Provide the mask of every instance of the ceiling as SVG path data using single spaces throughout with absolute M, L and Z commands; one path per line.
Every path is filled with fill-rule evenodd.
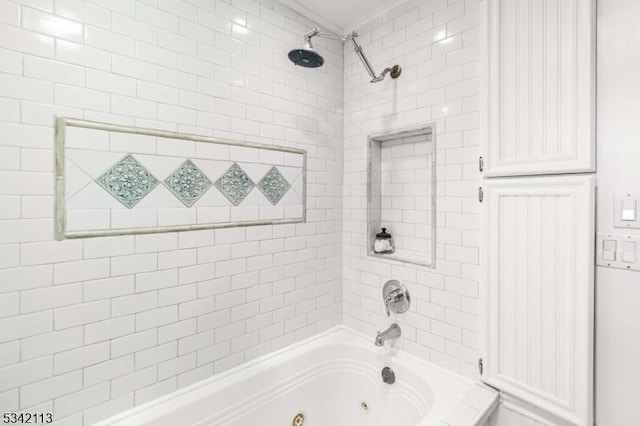
M 351 31 L 387 10 L 406 0 L 278 0 L 281 2 L 306 17 L 316 22 L 321 26 L 337 34 L 341 35 Z

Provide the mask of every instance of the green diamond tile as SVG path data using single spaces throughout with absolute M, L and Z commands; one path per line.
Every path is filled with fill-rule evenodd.
M 253 182 L 240 166 L 234 163 L 215 183 L 216 188 L 235 206 L 238 206 L 255 186 Z
M 191 160 L 187 160 L 173 173 L 164 181 L 165 186 L 184 204 L 189 208 L 213 185 L 207 177 Z
M 289 189 L 290 185 L 284 177 L 276 167 L 272 167 L 266 175 L 261 180 L 257 186 L 259 189 L 272 204 L 276 206 L 281 199 Z
M 128 208 L 132 208 L 150 192 L 160 182 L 131 155 L 127 155 L 96 180 L 97 183 L 101 186 L 116 199 Z

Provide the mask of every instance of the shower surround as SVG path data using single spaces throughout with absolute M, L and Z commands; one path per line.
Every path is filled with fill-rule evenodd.
M 270 0 L 199 1 L 0 0 L 0 287 L 0 411 L 50 412 L 65 425 L 91 424 L 343 323 L 371 335 L 388 325 L 379 295 L 383 282 L 393 276 L 409 285 L 415 302 L 408 313 L 394 319 L 402 324 L 404 349 L 438 364 L 475 378 L 477 285 L 476 144 L 477 120 L 477 0 L 411 0 L 356 31 L 373 64 L 401 64 L 402 77 L 373 85 L 352 49 L 337 40 L 313 40 L 327 62 L 318 70 L 294 68 L 285 55 L 315 23 Z M 54 116 L 301 149 L 307 152 L 307 210 L 306 223 L 157 234 L 54 241 Z M 368 258 L 366 244 L 366 135 L 411 124 L 436 123 L 438 199 L 436 269 Z
M 478 373 L 478 197 L 478 66 L 478 0 L 453 1 L 431 0 L 408 2 L 356 30 L 373 63 L 399 63 L 403 69 L 403 75 L 389 84 L 367 85 L 368 76 L 356 57 L 345 46 L 344 121 L 344 221 L 343 244 L 344 280 L 344 323 L 371 336 L 396 321 L 403 325 L 402 347 L 450 370 L 475 378 Z M 436 207 L 435 228 L 436 248 L 434 269 L 367 256 L 367 139 L 369 135 L 390 130 L 421 125 L 432 122 L 435 126 Z M 410 290 L 414 301 L 409 312 L 390 319 L 386 317 L 384 307 L 380 302 L 380 288 L 390 278 L 402 280 Z M 397 207 L 411 213 L 414 200 L 408 197 Z

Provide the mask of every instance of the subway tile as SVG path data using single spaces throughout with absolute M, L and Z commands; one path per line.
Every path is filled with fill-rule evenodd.
M 111 387 L 111 396 L 112 398 L 140 389 L 156 382 L 157 380 L 157 375 L 156 366 L 132 373 L 112 380 Z
M 27 171 L 53 172 L 53 152 L 50 150 L 36 150 L 23 148 L 21 151 L 21 170 Z M 45 217 L 51 216 L 51 208 Z
M 41 334 L 33 337 L 22 339 L 20 343 L 22 360 L 27 360 L 61 352 L 82 346 L 83 342 L 83 331 L 81 327 L 77 327 L 59 331 L 57 331 L 45 334 Z
M 111 95 L 111 112 L 136 117 L 152 119 L 157 118 L 157 104 L 154 102 L 144 100 L 131 97 L 127 97 L 119 95 Z
M 166 234 L 160 234 L 138 235 L 135 238 L 135 249 L 136 253 L 142 253 L 177 250 L 177 233 L 168 233 Z
M 164 289 L 159 291 L 159 306 L 177 305 L 197 298 L 198 296 L 197 291 L 197 287 L 194 283 L 190 285 L 182 285 L 175 287 Z
M 99 321 L 104 320 L 110 317 L 110 302 L 107 300 L 78 304 L 67 307 L 55 309 L 54 318 L 55 329 L 58 330 Z
M 0 219 L 16 219 L 21 217 L 21 212 L 20 197 L 16 195 L 11 196 L 0 196 Z
M 53 372 L 53 361 L 51 357 L 46 357 L 38 359 L 11 365 L 0 369 L 0 375 L 3 379 L 0 383 L 0 392 L 16 387 L 21 386 L 38 381 L 52 376 Z
M 174 32 L 175 34 L 178 30 L 179 18 L 172 14 L 154 7 L 141 3 L 136 5 L 136 16 L 139 21 Z
M 178 269 L 171 269 L 154 272 L 136 274 L 136 292 L 144 292 L 152 290 L 162 289 L 170 287 L 174 287 L 178 285 Z
M 56 58 L 62 61 L 90 68 L 109 70 L 111 65 L 111 55 L 107 52 L 88 46 L 60 40 L 56 40 Z
M 85 84 L 85 69 L 79 66 L 73 65 L 58 61 L 32 56 L 25 56 L 24 61 L 24 76 L 32 78 L 77 86 L 81 86 Z
M 140 351 L 135 354 L 135 364 L 138 369 L 140 369 L 155 365 L 167 360 L 177 357 L 177 342 L 173 341 L 165 344 L 160 345 L 144 350 Z
M 109 359 L 110 355 L 110 342 L 103 342 L 96 344 L 86 345 L 80 348 L 70 350 L 54 355 L 54 372 L 56 375 L 67 372 L 80 369 Z
M 87 0 L 87 2 L 112 11 L 116 13 L 128 16 L 134 16 L 136 11 L 135 4 L 127 0 L 111 0 L 107 1 L 103 0 Z
M 59 105 L 78 107 L 87 110 L 103 112 L 110 112 L 110 95 L 101 91 L 87 89 L 71 86 L 56 84 L 55 89 L 55 103 Z
M 36 32 L 46 34 L 55 37 L 79 42 L 83 42 L 84 32 L 84 25 L 80 22 L 68 20 L 58 16 L 34 9 L 22 7 L 21 21 L 22 27 Z
M 135 39 L 154 44 L 158 42 L 158 35 L 159 29 L 151 25 L 146 24 L 138 20 L 119 14 L 113 14 L 112 30 L 117 33 L 126 35 Z
M 52 331 L 53 327 L 52 313 L 50 310 L 36 313 L 9 317 L 10 318 L 0 319 L 0 343 L 23 338 Z
M 191 250 L 183 250 L 174 251 L 158 253 L 158 269 L 162 270 L 165 269 L 169 269 L 186 266 L 193 265 L 197 264 L 198 253 L 195 249 Z
M 196 333 L 197 323 L 196 319 L 187 319 L 189 320 L 180 321 L 164 326 L 158 328 L 158 343 L 160 344 L 176 340 L 180 338 L 188 336 Z
M 2 367 L 18 363 L 20 360 L 20 341 L 12 341 L 4 344 L 0 344 L 0 367 Z
M 113 416 L 129 409 L 133 407 L 133 393 L 129 393 L 124 395 L 110 400 L 104 403 L 88 409 L 84 411 L 83 415 L 86 423 L 93 424 Z
M 128 96 L 136 96 L 136 81 L 135 79 L 108 72 L 100 71 L 102 70 L 86 69 L 86 84 L 88 88 L 109 93 L 113 93 Z
M 73 392 L 82 388 L 82 371 L 74 371 L 66 374 L 61 374 L 39 382 L 24 386 L 20 390 L 20 394 L 21 408 L 27 407 Z
M 168 394 L 177 390 L 177 380 L 175 377 L 154 384 L 141 389 L 135 391 L 135 400 L 136 404 L 143 404 L 146 402 L 153 400 L 162 396 Z
M 15 389 L 8 391 L 0 393 L 0 405 L 4 410 L 13 412 L 19 410 L 19 389 L 15 387 Z
M 112 72 L 127 77 L 150 81 L 156 81 L 158 78 L 158 67 L 156 65 L 136 59 L 114 54 L 112 57 Z
M 108 28 L 111 24 L 111 13 L 107 10 L 90 4 L 80 0 L 56 0 L 55 5 L 55 10 L 56 14 L 62 16 L 73 19 L 77 21 L 92 25 Z
M 0 5 L 0 22 L 10 24 L 14 26 L 19 26 L 20 22 L 20 7 L 18 4 L 9 2 L 2 2 Z
M 20 298 L 20 312 L 27 313 L 61 307 L 76 304 L 82 301 L 82 284 L 78 283 L 79 284 L 64 285 L 26 291 L 22 292 Z
M 40 102 L 52 103 L 54 98 L 53 93 L 53 83 L 48 81 L 39 80 L 10 74 L 0 73 L 0 96 Z
M 133 56 L 135 52 L 135 40 L 129 37 L 96 27 L 88 26 L 86 29 L 86 33 L 85 37 L 87 45 L 92 46 L 101 50 L 112 52 L 127 56 Z
M 158 380 L 161 381 L 173 376 L 183 373 L 196 367 L 196 356 L 195 352 L 190 354 L 186 355 L 169 360 L 159 364 L 158 367 Z
M 89 301 L 113 298 L 133 293 L 135 279 L 133 275 L 110 278 L 100 280 L 84 281 L 84 301 L 88 302 Z
M 51 181 L 52 177 L 52 173 L 29 172 L 23 171 L 0 171 L 0 193 L 8 195 L 48 195 L 52 194 Z
M 91 386 L 95 384 L 103 383 L 112 379 L 123 376 L 134 371 L 134 355 L 128 355 L 105 361 L 88 367 L 83 369 L 83 378 L 85 386 Z
M 154 328 L 175 322 L 178 318 L 176 306 L 169 306 L 169 307 L 148 311 L 136 314 L 136 332 L 150 328 Z M 162 293 L 159 298 L 162 302 Z M 160 303 L 161 307 L 164 304 Z
M 88 260 L 60 263 L 54 264 L 54 284 L 75 282 L 105 278 L 109 276 L 110 267 L 110 263 L 108 259 L 96 259 L 94 260 Z
M 0 23 L 0 46 L 12 50 L 18 50 L 25 53 L 45 57 L 54 57 L 54 38 L 41 34 L 35 33 L 31 31 L 25 30 Z M 20 40 L 19 44 L 16 47 L 15 40 Z
M 155 346 L 158 342 L 157 334 L 155 329 L 153 329 L 125 336 L 115 339 L 111 342 L 111 357 L 114 358 L 133 353 Z
M 128 315 L 134 313 L 146 311 L 157 307 L 158 303 L 158 297 L 157 292 L 152 291 L 128 296 L 125 296 L 112 299 L 111 304 L 111 315 L 116 316 Z
M 54 408 L 57 418 L 63 418 L 71 414 L 81 411 L 86 408 L 92 407 L 110 399 L 110 388 L 108 383 L 101 384 L 89 387 L 85 386 L 82 390 L 65 395 L 54 400 Z
M 18 293 L 7 293 L 3 294 L 0 294 L 0 318 L 11 317 L 17 315 L 20 310 L 19 296 Z
M 84 344 L 86 345 L 104 341 L 130 334 L 134 332 L 136 319 L 133 315 L 124 317 L 111 319 L 89 324 L 84 327 Z
M 20 121 L 20 104 L 21 102 L 15 99 L 2 98 L 4 99 L 0 99 L 0 113 L 3 118 L 3 120 L 11 122 L 11 121 L 15 122 Z M 0 63 L 6 64 L 2 49 L 0 49 Z M 6 72 L 6 68 L 2 67 L 4 68 Z
M 157 254 L 153 253 L 154 254 L 145 254 L 111 258 L 111 272 L 112 276 L 126 275 L 136 273 L 149 272 L 157 270 Z

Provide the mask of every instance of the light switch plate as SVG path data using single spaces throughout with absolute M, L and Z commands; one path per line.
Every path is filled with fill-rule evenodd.
M 620 192 L 615 192 L 614 213 L 614 228 L 640 229 L 640 221 L 638 209 L 640 206 L 640 193 Z
M 638 248 L 640 248 L 640 235 L 613 234 L 605 233 L 598 233 L 596 245 L 596 265 L 601 266 L 629 270 L 633 270 L 640 271 L 640 260 L 638 257 Z M 615 250 L 614 254 L 611 250 Z

